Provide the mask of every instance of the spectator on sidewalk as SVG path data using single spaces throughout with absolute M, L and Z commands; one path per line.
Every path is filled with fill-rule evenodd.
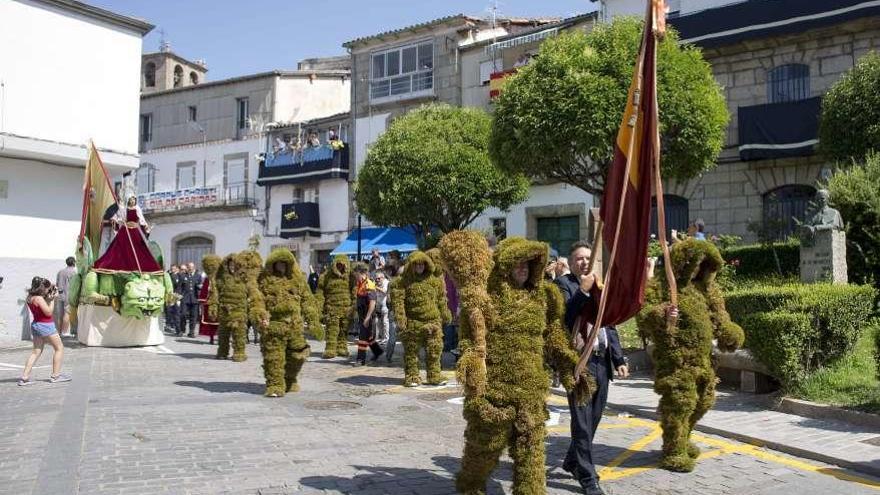
M 194 328 L 197 320 L 198 308 L 198 291 L 197 289 L 198 277 L 195 273 L 194 265 L 192 263 L 183 266 L 179 276 L 179 283 L 180 293 L 182 297 L 180 303 L 180 317 L 177 335 L 181 335 L 186 330 L 188 322 L 188 337 L 195 337 Z
M 607 401 L 609 383 L 615 372 L 622 378 L 628 377 L 628 369 L 617 331 L 614 327 L 602 327 L 594 341 L 593 351 L 588 363 L 588 370 L 595 379 L 597 386 L 590 401 L 580 406 L 572 395 L 567 396 L 571 418 L 571 442 L 562 469 L 572 474 L 582 487 L 586 495 L 604 495 L 594 464 L 592 448 L 595 435 Z M 581 353 L 590 332 L 590 325 L 580 326 L 580 317 L 584 312 L 595 318 L 598 311 L 598 299 L 601 294 L 595 273 L 590 273 L 591 246 L 586 241 L 573 244 L 570 255 L 571 268 L 575 271 L 562 277 L 560 282 L 565 302 L 565 323 L 576 344 L 575 351 Z
M 320 278 L 320 267 L 316 270 L 314 266 L 310 264 L 310 273 L 307 282 L 312 294 L 314 294 L 317 292 L 318 282 Z
M 69 257 L 65 259 L 66 267 L 58 272 L 56 278 L 56 286 L 58 290 L 58 297 L 55 305 L 56 325 L 61 331 L 61 336 L 71 336 L 70 307 L 67 300 L 69 284 L 70 279 L 76 274 L 75 257 Z
M 41 277 L 34 277 L 25 302 L 31 315 L 31 330 L 33 341 L 33 350 L 27 359 L 21 376 L 18 385 L 23 386 L 29 385 L 33 382 L 30 375 L 36 362 L 41 355 L 46 341 L 53 347 L 52 373 L 49 380 L 51 383 L 71 381 L 71 375 L 61 372 L 64 347 L 55 325 L 53 316 L 55 301 L 58 296 L 58 289 L 48 280 Z
M 380 254 L 378 248 L 373 248 L 371 252 L 371 257 L 369 261 L 370 270 L 374 275 L 377 271 L 385 269 L 386 264 L 385 257 Z
M 376 306 L 374 319 L 375 335 L 376 342 L 384 349 L 387 347 L 389 337 L 388 294 L 389 283 L 383 270 L 381 270 L 376 272 L 375 276 L 376 296 Z
M 373 355 L 370 362 L 375 362 L 384 351 L 376 342 L 372 322 L 374 312 L 376 308 L 376 285 L 370 280 L 367 267 L 359 263 L 354 269 L 356 280 L 356 302 L 358 335 L 356 360 L 353 365 L 366 366 L 366 350 L 370 349 Z

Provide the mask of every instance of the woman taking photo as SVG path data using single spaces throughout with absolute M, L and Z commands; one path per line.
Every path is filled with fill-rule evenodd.
M 30 377 L 33 366 L 42 353 L 45 343 L 48 342 L 53 348 L 53 369 L 49 381 L 53 383 L 71 381 L 71 375 L 61 372 L 64 346 L 55 326 L 53 317 L 54 311 L 54 301 L 57 296 L 57 288 L 48 280 L 41 277 L 34 277 L 26 301 L 29 310 L 32 315 L 31 327 L 33 342 L 33 349 L 27 360 L 18 385 L 23 386 L 33 383 Z

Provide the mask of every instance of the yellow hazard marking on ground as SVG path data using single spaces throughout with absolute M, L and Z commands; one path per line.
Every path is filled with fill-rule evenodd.
M 723 455 L 738 453 L 804 471 L 830 476 L 840 480 L 880 490 L 880 481 L 848 473 L 841 468 L 818 466 L 806 461 L 769 452 L 758 446 L 749 444 L 739 443 L 708 437 L 694 433 L 691 437 L 694 441 L 712 448 L 702 453 L 698 459 L 700 461 Z M 621 467 L 626 461 L 662 436 L 662 430 L 657 422 L 631 417 L 617 417 L 623 423 L 600 424 L 599 429 L 634 428 L 650 428 L 649 432 L 633 443 L 598 472 L 603 480 L 611 481 L 636 475 L 659 467 L 658 463 L 627 467 Z M 564 427 L 559 426 L 547 429 L 550 432 L 563 431 Z

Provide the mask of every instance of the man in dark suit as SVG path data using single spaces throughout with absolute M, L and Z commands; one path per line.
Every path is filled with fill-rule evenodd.
M 197 287 L 198 277 L 194 272 L 194 267 L 191 272 L 187 265 L 183 265 L 178 278 L 179 282 L 179 292 L 182 297 L 180 303 L 180 324 L 177 334 L 179 335 L 185 330 L 188 320 L 189 326 L 188 337 L 195 337 L 194 330 L 197 313 L 198 300 Z
M 599 484 L 592 456 L 592 443 L 607 400 L 609 384 L 615 372 L 622 378 L 628 377 L 628 369 L 617 331 L 614 327 L 603 327 L 600 331 L 588 364 L 589 371 L 596 381 L 597 388 L 588 404 L 577 405 L 572 395 L 567 396 L 571 418 L 571 430 L 572 440 L 562 468 L 569 472 L 578 480 L 586 495 L 605 495 Z M 566 304 L 565 321 L 573 342 L 579 342 L 582 346 L 588 337 L 589 330 L 579 328 L 579 317 L 585 312 L 594 318 L 598 310 L 599 291 L 596 285 L 596 275 L 589 272 L 589 262 L 591 255 L 591 246 L 583 241 L 573 244 L 570 256 L 571 269 L 575 272 L 561 275 L 555 281 L 560 288 Z M 575 331 L 581 331 L 580 338 L 575 338 Z

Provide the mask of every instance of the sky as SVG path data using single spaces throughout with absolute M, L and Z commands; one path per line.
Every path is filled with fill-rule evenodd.
M 87 3 L 119 13 L 143 19 L 157 27 L 144 38 L 144 52 L 157 52 L 163 33 L 175 53 L 190 60 L 203 59 L 208 63 L 208 81 L 276 69 L 295 69 L 298 61 L 305 58 L 346 54 L 342 43 L 357 38 L 428 21 L 440 17 L 461 13 L 483 17 L 490 15 L 492 0 L 338 0 L 331 2 L 306 0 L 83 0 Z M 566 17 L 595 10 L 597 4 L 587 0 L 496 0 L 498 15 L 525 17 L 559 16 Z

